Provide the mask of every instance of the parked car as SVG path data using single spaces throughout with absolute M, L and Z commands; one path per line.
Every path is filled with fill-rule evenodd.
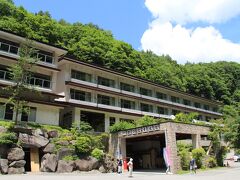
M 233 158 L 234 162 L 240 162 L 240 155 L 238 154 L 234 155 Z

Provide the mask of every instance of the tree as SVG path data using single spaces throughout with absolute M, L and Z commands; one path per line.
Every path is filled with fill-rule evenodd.
M 14 84 L 5 88 L 6 92 L 9 94 L 9 98 L 6 104 L 11 104 L 13 105 L 13 109 L 16 113 L 14 119 L 14 120 L 17 125 L 18 121 L 18 115 L 22 113 L 23 112 L 27 113 L 29 112 L 29 108 L 27 106 L 28 103 L 26 95 L 30 92 L 36 93 L 36 90 L 32 87 L 31 87 L 29 83 L 30 83 L 32 73 L 31 70 L 38 60 L 38 59 L 33 56 L 36 54 L 36 49 L 32 48 L 32 44 L 30 41 L 20 47 L 19 55 L 21 57 L 18 59 L 17 63 L 13 65 L 9 68 L 8 69 L 10 72 L 11 80 L 12 80 Z

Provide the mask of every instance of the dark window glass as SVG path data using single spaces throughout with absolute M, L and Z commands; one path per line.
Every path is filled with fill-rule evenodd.
M 78 90 L 72 89 L 70 89 L 70 93 L 71 99 L 75 99 L 78 100 L 91 102 L 91 93 Z
M 172 111 L 172 115 L 176 115 L 180 113 L 180 111 L 178 110 L 173 109 Z
M 207 116 L 206 115 L 206 120 L 208 123 L 211 119 L 211 117 Z
M 209 110 L 209 105 L 204 105 L 204 109 L 206 110 Z
M 74 70 L 71 71 L 71 76 L 72 78 L 80 80 L 85 81 L 91 82 L 92 78 L 91 74 L 86 73 Z
M 194 103 L 194 107 L 199 108 L 201 108 L 201 104 L 196 102 Z
M 103 95 L 98 94 L 97 98 L 97 102 L 100 104 L 110 105 L 114 106 L 115 104 L 115 98 L 113 97 L 111 97 Z
M 215 112 L 218 112 L 218 107 L 214 107 L 211 109 Z
M 135 87 L 132 85 L 124 83 L 121 82 L 120 85 L 120 89 L 125 91 L 134 92 L 135 91 Z
M 11 77 L 11 75 L 8 69 L 7 68 L 9 67 L 5 66 L 0 66 L 0 79 L 9 80 L 13 79 Z
M 113 80 L 98 76 L 98 84 L 105 86 L 111 87 L 115 87 L 115 81 Z
M 135 109 L 135 102 L 133 101 L 122 99 L 121 100 L 121 107 L 124 108 L 131 109 Z
M 163 107 L 157 107 L 158 114 L 163 114 L 167 115 L 168 113 L 168 109 Z
M 183 100 L 183 104 L 188 106 L 192 105 L 191 104 L 190 100 L 184 99 Z
M 36 108 L 34 107 L 30 107 L 29 110 L 28 114 L 27 112 L 22 112 L 21 119 L 21 121 L 30 122 L 28 121 L 35 122 L 36 120 Z
M 180 101 L 179 97 L 171 96 L 171 101 L 175 103 L 180 103 Z
M 13 118 L 13 106 L 8 104 L 7 103 L 5 110 L 5 119 L 10 120 L 14 119 Z
M 152 96 L 152 91 L 148 89 L 142 88 L 140 88 L 140 94 L 143 95 L 148 96 Z
M 159 100 L 160 99 L 166 100 L 167 99 L 167 95 L 163 93 L 157 92 L 156 91 L 156 96 Z
M 141 107 L 141 111 L 149 112 L 153 112 L 153 106 L 148 104 L 141 103 L 140 105 Z
M 114 125 L 116 121 L 115 117 L 111 117 L 109 118 L 110 124 L 110 126 Z

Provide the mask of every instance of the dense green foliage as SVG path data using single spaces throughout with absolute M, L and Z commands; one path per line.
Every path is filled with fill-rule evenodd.
M 192 155 L 193 157 L 196 161 L 197 167 L 200 168 L 203 166 L 203 158 L 205 157 L 206 153 L 204 149 L 202 148 L 197 148 L 192 150 Z
M 104 152 L 101 150 L 97 148 L 96 148 L 92 150 L 91 155 L 91 156 L 97 158 L 95 159 L 101 160 L 104 156 Z
M 130 122 L 122 121 L 120 121 L 114 124 L 115 125 L 110 126 L 110 132 L 115 132 L 128 129 L 135 128 L 136 126 L 136 125 Z
M 26 37 L 67 48 L 70 53 L 82 61 L 91 62 L 96 64 L 151 80 L 155 82 L 211 99 L 222 101 L 227 104 L 232 104 L 239 101 L 240 97 L 240 64 L 231 62 L 202 63 L 196 64 L 187 63 L 186 65 L 179 65 L 168 56 L 158 56 L 151 52 L 140 52 L 133 49 L 132 46 L 124 42 L 116 40 L 111 33 L 100 28 L 96 25 L 90 24 L 82 24 L 79 22 L 71 24 L 63 20 L 58 21 L 54 20 L 48 12 L 39 12 L 35 14 L 29 13 L 22 7 L 17 7 L 10 1 L 4 0 L 0 0 L 0 28 L 11 31 Z
M 4 145 L 2 144 L 7 145 L 11 145 L 16 143 L 17 141 L 17 139 L 15 133 L 7 132 L 3 133 L 1 133 L 0 136 L 0 145 Z
M 192 146 L 188 144 L 178 142 L 177 145 L 177 149 L 178 155 L 180 158 L 180 162 L 182 170 L 189 170 L 189 163 L 191 159 L 191 155 L 190 153 L 192 149 Z

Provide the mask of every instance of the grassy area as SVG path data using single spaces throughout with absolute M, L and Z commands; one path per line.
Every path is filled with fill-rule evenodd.
M 207 168 L 197 169 L 196 173 L 197 172 L 198 174 L 198 172 L 202 172 L 206 171 L 220 169 L 225 167 L 218 167 L 220 166 L 212 168 Z M 187 174 L 191 172 L 188 170 L 179 170 L 177 173 L 177 174 L 182 175 L 183 174 Z

